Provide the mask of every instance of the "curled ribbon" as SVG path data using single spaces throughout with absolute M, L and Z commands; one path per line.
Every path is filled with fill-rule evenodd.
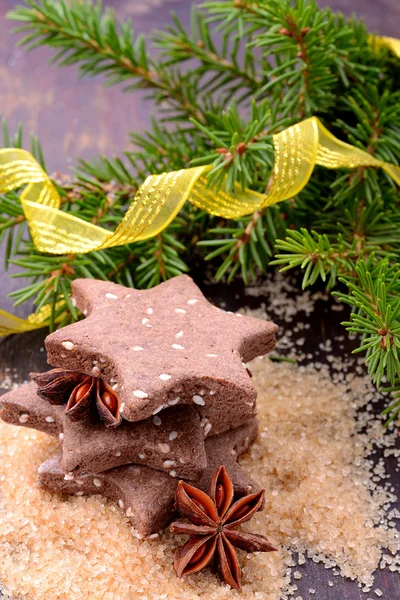
M 175 217 L 186 201 L 214 215 L 226 218 L 237 218 L 294 196 L 304 188 L 308 181 L 315 165 L 333 168 L 381 167 L 400 186 L 400 167 L 377 159 L 369 153 L 339 140 L 328 131 L 316 117 L 311 117 L 273 136 L 275 159 L 272 184 L 267 195 L 237 186 L 233 194 L 222 191 L 216 192 L 207 187 L 206 175 L 212 166 L 195 167 L 148 177 L 137 192 L 125 216 L 115 231 L 111 232 L 60 210 L 60 197 L 50 179 L 30 153 L 19 149 L 0 149 L 0 194 L 27 185 L 19 196 L 35 247 L 42 252 L 53 254 L 85 253 L 150 238 L 162 231 Z M 32 330 L 46 325 L 48 320 L 46 311 L 31 316 L 25 321 L 0 310 L 0 335 Z
M 26 186 L 19 197 L 35 247 L 40 251 L 51 254 L 65 254 L 84 253 L 130 243 L 155 236 L 168 226 L 187 201 L 211 214 L 230 219 L 244 216 L 294 196 L 304 189 L 316 164 L 330 168 L 380 167 L 400 186 L 400 167 L 377 159 L 369 153 L 339 140 L 328 131 L 316 117 L 311 117 L 273 136 L 275 159 L 272 184 L 267 195 L 248 189 L 244 190 L 237 184 L 232 194 L 224 191 L 216 192 L 207 187 L 207 173 L 213 168 L 209 166 L 195 167 L 148 177 L 139 189 L 119 226 L 112 232 L 60 210 L 60 197 L 50 178 L 29 152 L 19 149 L 0 149 L 0 194 Z M 0 309 L 0 336 L 36 329 L 48 325 L 49 311 L 43 310 L 24 321 Z M 400 58 L 400 41 L 393 38 L 374 37 L 372 42 L 378 46 L 385 46 Z
M 267 195 L 248 189 L 244 190 L 237 184 L 233 194 L 223 191 L 216 192 L 207 187 L 206 175 L 213 167 L 207 166 L 189 168 L 157 175 L 150 175 L 140 187 L 119 226 L 112 232 L 59 209 L 60 197 L 52 182 L 31 154 L 24 150 L 16 149 L 0 149 L 0 194 L 26 186 L 19 197 L 35 247 L 42 252 L 52 254 L 67 254 L 84 253 L 130 243 L 153 237 L 167 227 L 187 201 L 211 214 L 230 219 L 244 216 L 296 195 L 304 188 L 316 164 L 330 168 L 382 167 L 400 186 L 400 167 L 379 160 L 370 154 L 335 138 L 316 117 L 311 117 L 273 136 L 275 159 L 272 184 Z

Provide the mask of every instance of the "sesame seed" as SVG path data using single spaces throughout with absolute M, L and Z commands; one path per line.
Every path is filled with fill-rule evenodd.
M 172 378 L 172 376 L 168 374 L 161 374 L 159 377 L 161 380 L 166 381 Z
M 175 461 L 173 460 L 166 460 L 163 462 L 163 466 L 166 468 L 169 468 L 175 465 Z
M 143 318 L 141 324 L 143 325 L 147 325 L 145 324 L 149 323 L 149 319 L 147 318 Z
M 147 311 L 146 311 L 148 315 L 152 315 L 153 313 L 153 308 L 148 308 Z
M 159 406 L 154 410 L 152 414 L 155 415 L 159 412 L 164 408 L 164 405 L 161 405 Z
M 146 458 L 145 455 L 146 454 L 142 454 L 142 453 L 137 456 L 142 460 Z
M 158 446 L 161 452 L 165 454 L 168 454 L 166 453 L 170 452 L 170 446 L 168 444 L 164 443 L 159 443 Z
M 116 457 L 120 457 L 121 456 L 121 452 L 119 451 L 117 451 L 115 455 Z
M 126 515 L 128 518 L 133 516 L 133 512 L 130 506 L 126 511 Z
M 173 406 L 177 404 L 180 400 L 180 397 L 178 397 L 168 402 L 169 406 Z
M 194 400 L 192 401 L 198 405 L 203 406 L 205 405 L 205 401 L 204 400 L 201 396 L 197 395 L 194 395 L 192 399 Z
M 175 470 L 171 470 L 169 473 L 169 474 L 171 477 L 175 477 L 177 476 L 177 472 Z
M 217 354 L 209 353 L 205 355 L 208 357 L 213 358 L 218 356 Z
M 175 338 L 181 338 L 183 335 L 183 331 L 181 330 L 175 334 Z
M 102 485 L 102 480 L 97 478 L 94 478 L 93 481 L 93 485 L 94 483 L 95 487 L 101 487 Z
M 216 392 L 214 390 L 210 390 L 209 395 L 212 395 L 210 396 L 215 395 Z
M 169 435 L 169 440 L 172 441 L 176 439 L 178 435 L 179 434 L 175 431 L 172 431 Z
M 99 367 L 98 366 L 94 366 L 92 369 L 92 374 L 96 377 L 100 375 L 101 373 L 101 371 Z
M 124 502 L 121 498 L 118 502 L 118 504 L 122 510 L 124 507 Z
M 190 305 L 195 305 L 198 301 L 198 299 L 191 299 L 187 301 L 187 304 Z
M 156 539 L 160 536 L 159 535 L 158 533 L 154 533 L 150 535 L 147 537 L 150 539 Z M 166 596 L 165 597 L 166 599 Z
M 73 307 L 76 307 L 77 305 L 75 297 L 72 297 L 71 300 Z
M 174 311 L 179 314 L 187 314 L 187 311 L 185 309 L 179 308 L 175 308 Z
M 24 413 L 19 416 L 19 422 L 22 423 L 26 423 L 29 419 L 29 415 L 25 413 Z
M 113 384 L 112 388 L 114 391 L 118 389 L 119 385 L 120 384 L 116 383 L 114 384 Z
M 134 396 L 141 399 L 144 399 L 148 397 L 148 394 L 141 390 L 135 390 L 133 393 Z
M 176 344 L 172 344 L 172 348 L 179 350 L 184 350 L 184 347 L 182 345 Z
M 55 422 L 54 421 L 54 418 L 52 416 L 48 416 L 45 418 L 46 422 L 51 423 Z
M 159 426 L 162 424 L 162 420 L 158 416 L 154 416 L 152 420 L 154 424 L 154 425 Z
M 136 351 L 140 351 L 144 350 L 144 348 L 140 346 L 135 346 L 131 348 L 132 350 Z
M 74 480 L 74 476 L 73 473 L 68 473 L 64 475 L 64 480 L 66 481 L 70 481 Z
M 118 296 L 114 294 L 110 293 L 106 293 L 106 298 L 114 300 L 119 298 L 118 297 Z
M 212 427 L 211 423 L 207 423 L 204 428 L 204 437 L 206 437 L 210 432 L 212 428 Z
M 84 494 L 84 492 L 80 490 L 76 492 L 75 495 L 76 496 L 83 496 Z
M 64 438 L 64 433 L 60 433 L 59 435 L 59 439 L 61 442 Z
M 199 393 L 199 395 L 204 396 L 206 392 L 204 391 L 206 390 L 200 390 Z
M 73 342 L 69 341 L 65 341 L 60 344 L 67 350 L 70 351 L 74 350 L 75 346 Z

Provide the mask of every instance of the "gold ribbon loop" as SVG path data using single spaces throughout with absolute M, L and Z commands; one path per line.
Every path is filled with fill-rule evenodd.
M 150 238 L 159 233 L 172 221 L 187 201 L 212 214 L 226 218 L 235 218 L 250 214 L 256 210 L 293 197 L 301 191 L 307 183 L 316 164 L 331 168 L 353 168 L 362 166 L 382 167 L 400 185 L 400 168 L 378 160 L 368 153 L 335 138 L 316 118 L 312 117 L 273 136 L 275 159 L 273 180 L 269 193 L 265 195 L 248 189 L 244 190 L 237 184 L 233 194 L 222 191 L 216 192 L 207 187 L 206 173 L 212 168 L 207 166 L 184 169 L 179 171 L 149 176 L 137 192 L 126 214 L 116 230 L 112 232 L 60 210 L 60 198 L 50 179 L 33 157 L 26 150 L 0 150 L 0 194 L 27 185 L 20 198 L 35 246 L 40 251 L 52 254 L 64 254 L 85 253 Z
M 400 167 L 379 160 L 362 150 L 335 138 L 316 117 L 311 117 L 273 136 L 275 159 L 272 184 L 268 194 L 261 194 L 249 189 L 243 190 L 237 183 L 232 194 L 222 191 L 216 192 L 207 187 L 206 173 L 213 167 L 207 166 L 184 169 L 179 171 L 149 176 L 137 192 L 126 214 L 116 230 L 112 232 L 60 210 L 60 197 L 50 179 L 31 154 L 23 150 L 7 149 L 0 151 L 0 194 L 26 186 L 19 197 L 36 248 L 44 253 L 57 254 L 84 253 L 143 240 L 154 236 L 167 227 L 187 201 L 212 214 L 226 218 L 237 218 L 297 195 L 308 182 L 315 164 L 331 168 L 381 167 L 400 186 Z M 45 325 L 46 318 L 34 316 L 25 322 L 0 310 L 0 335 L 29 330 Z

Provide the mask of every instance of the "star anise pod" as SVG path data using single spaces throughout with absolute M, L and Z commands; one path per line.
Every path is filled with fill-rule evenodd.
M 277 550 L 264 536 L 237 530 L 239 526 L 249 520 L 262 506 L 265 490 L 244 496 L 232 504 L 234 493 L 233 485 L 225 467 L 221 466 L 213 476 L 209 495 L 183 481 L 179 481 L 176 496 L 176 507 L 184 518 L 188 519 L 190 524 L 180 520 L 171 524 L 170 529 L 173 533 L 184 534 L 189 534 L 190 538 L 185 545 L 176 551 L 174 561 L 174 567 L 179 577 L 197 572 L 206 567 L 215 557 L 220 578 L 234 589 L 241 589 L 241 570 L 235 547 L 250 552 L 259 551 L 268 552 Z
M 117 427 L 122 421 L 120 413 L 120 401 L 118 396 L 109 384 L 101 379 L 76 372 L 60 369 L 53 369 L 45 373 L 31 373 L 31 377 L 38 386 L 37 392 L 40 397 L 46 399 L 52 404 L 66 404 L 66 413 L 72 421 L 76 421 L 86 418 L 95 410 L 100 418 L 107 427 Z

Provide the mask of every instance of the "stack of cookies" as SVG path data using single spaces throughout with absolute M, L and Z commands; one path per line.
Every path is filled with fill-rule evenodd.
M 178 480 L 182 479 L 207 491 L 213 474 L 222 463 L 227 468 L 238 496 L 256 491 L 260 488 L 236 462 L 237 457 L 247 449 L 257 436 L 256 395 L 245 363 L 270 351 L 274 346 L 277 327 L 272 323 L 223 311 L 211 305 L 188 276 L 179 276 L 148 291 L 138 291 L 107 282 L 86 279 L 73 281 L 73 302 L 87 318 L 48 335 L 45 343 L 52 371 L 32 374 L 32 382 L 2 397 L 2 419 L 9 423 L 37 429 L 60 438 L 60 449 L 38 468 L 38 484 L 43 490 L 69 494 L 100 494 L 113 500 L 124 510 L 139 534 L 143 536 L 159 531 L 174 518 L 174 498 Z

